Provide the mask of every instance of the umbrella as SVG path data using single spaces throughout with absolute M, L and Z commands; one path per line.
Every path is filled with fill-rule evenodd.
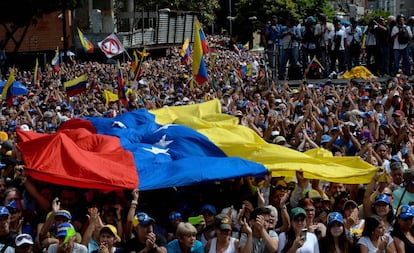
M 67 56 L 76 56 L 74 55 L 76 54 L 71 51 L 67 51 Z M 62 58 L 64 56 L 64 52 L 61 52 L 60 55 Z
M 26 86 L 21 82 L 17 81 L 13 81 L 13 83 L 10 89 L 13 96 L 26 95 L 28 94 L 28 90 Z M 4 85 L 5 85 L 6 81 L 0 81 L 0 93 L 2 93 Z

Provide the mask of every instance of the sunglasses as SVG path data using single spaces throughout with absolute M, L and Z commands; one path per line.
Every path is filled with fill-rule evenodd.
M 170 215 L 169 218 L 171 221 L 175 219 L 178 219 L 182 217 L 181 213 L 177 213 Z
M 288 190 L 288 187 L 282 185 L 278 185 L 273 188 L 276 190 Z

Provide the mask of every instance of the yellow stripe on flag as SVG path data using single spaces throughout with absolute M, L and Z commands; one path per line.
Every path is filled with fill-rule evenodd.
M 2 93 L 2 100 L 5 100 L 7 97 L 7 93 L 10 87 L 12 86 L 13 82 L 15 79 L 14 69 L 12 69 L 10 73 L 9 77 L 6 83 L 3 88 Z

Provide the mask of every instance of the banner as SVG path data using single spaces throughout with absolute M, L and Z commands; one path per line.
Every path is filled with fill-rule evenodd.
M 99 42 L 98 41 L 98 46 L 107 57 L 107 58 L 111 58 L 124 52 L 126 50 L 125 49 L 122 44 L 119 40 L 116 35 L 112 33 L 112 34 L 107 37 L 103 40 Z

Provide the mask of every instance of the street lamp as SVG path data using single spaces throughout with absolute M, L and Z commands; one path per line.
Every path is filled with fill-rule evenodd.
M 235 17 L 229 16 L 227 16 L 227 18 L 229 21 L 229 34 L 231 37 L 232 33 L 232 23 L 234 19 L 235 21 Z

